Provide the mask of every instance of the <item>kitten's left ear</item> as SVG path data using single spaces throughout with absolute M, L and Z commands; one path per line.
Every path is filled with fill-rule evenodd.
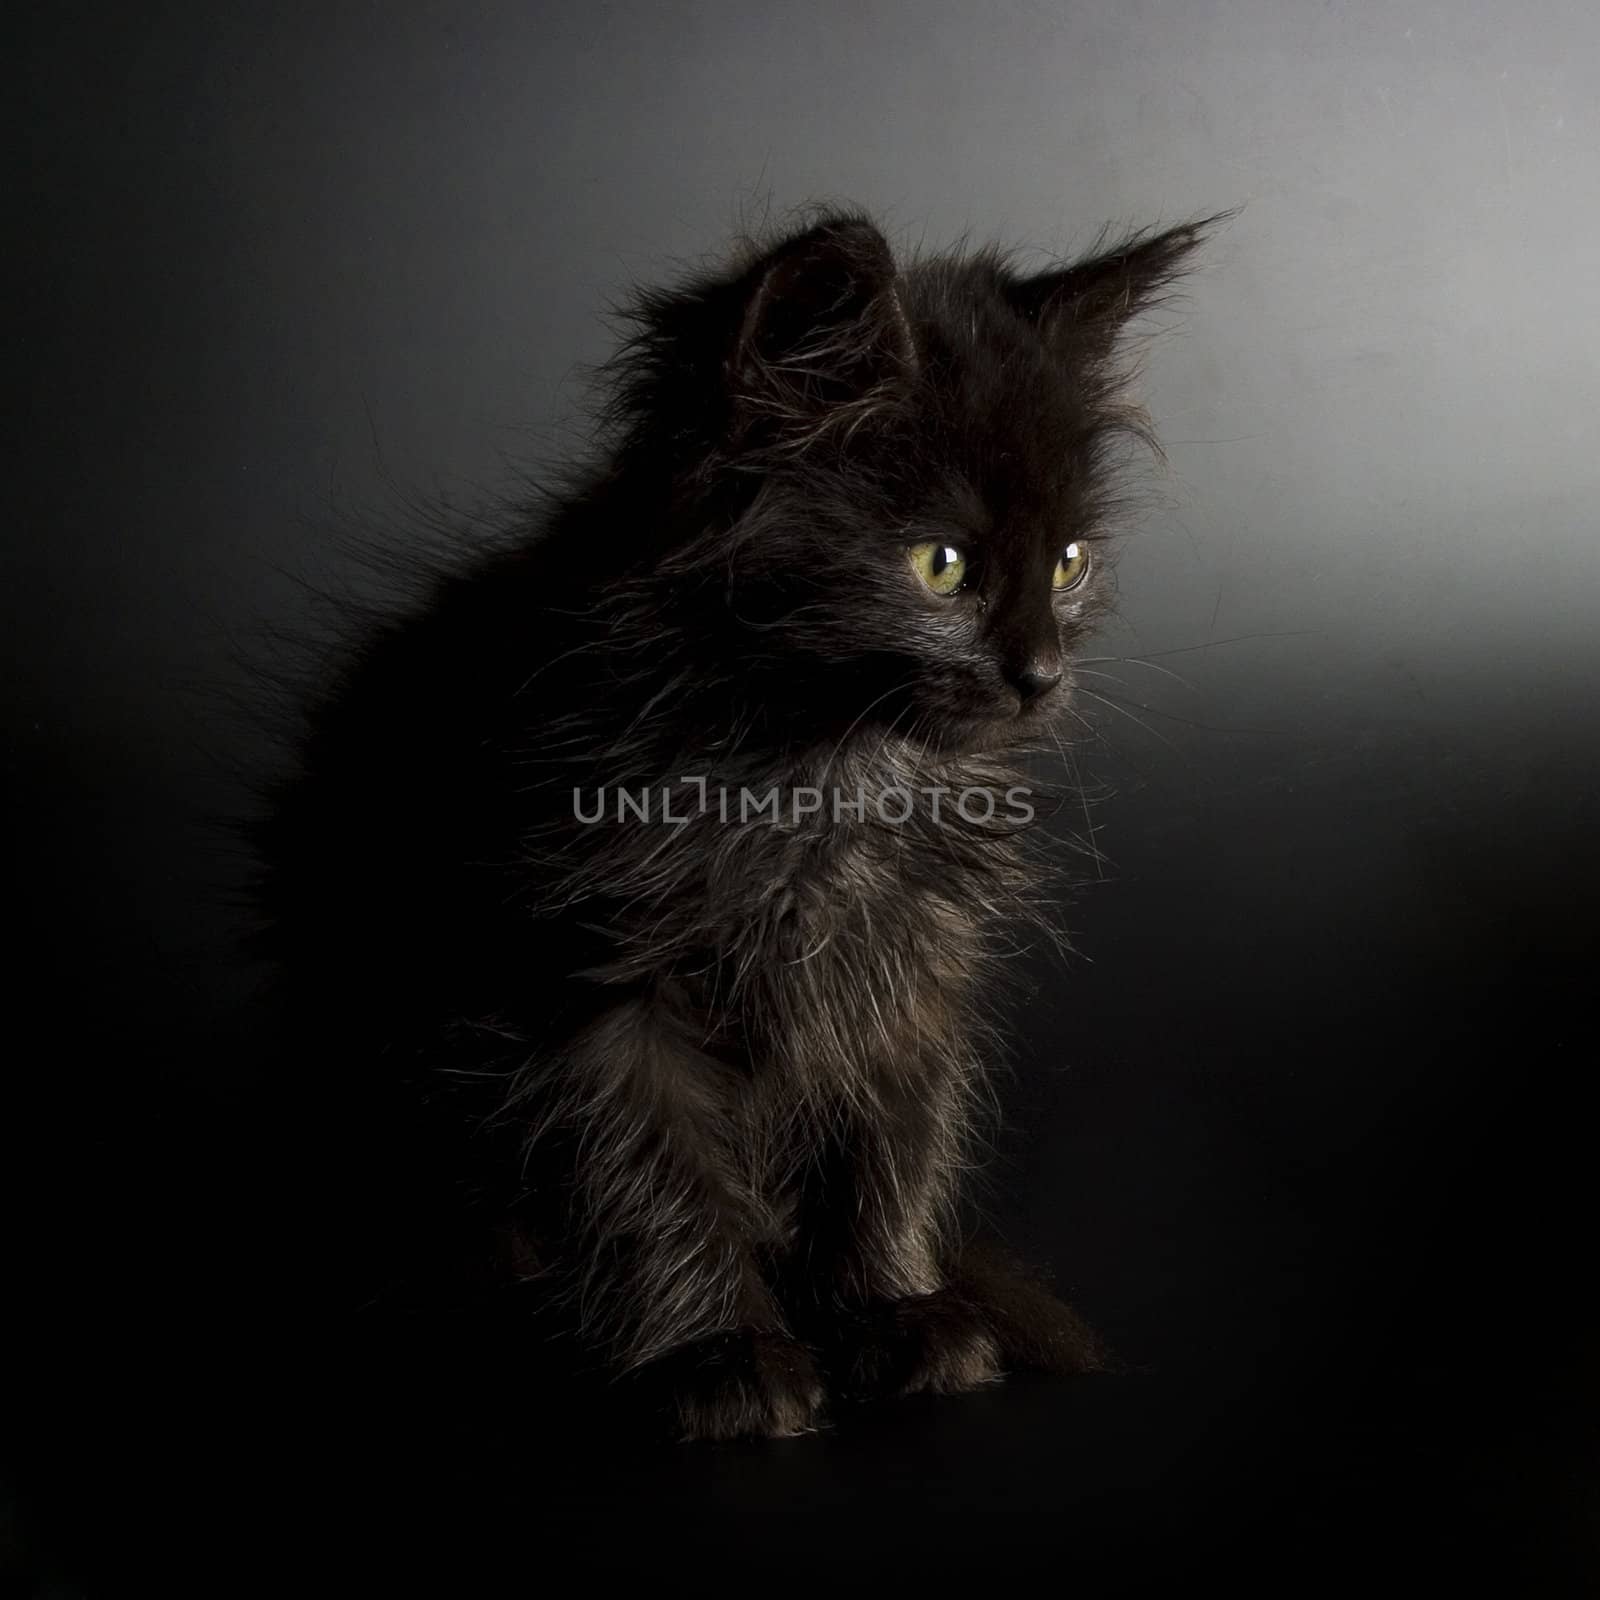
M 1109 248 L 1102 247 L 1072 265 L 1008 283 L 1005 291 L 1014 309 L 1037 327 L 1047 341 L 1074 356 L 1096 359 L 1104 358 L 1129 320 L 1158 302 L 1166 289 L 1183 273 L 1195 248 L 1232 212 L 1220 214 L 1159 232 L 1136 233 Z

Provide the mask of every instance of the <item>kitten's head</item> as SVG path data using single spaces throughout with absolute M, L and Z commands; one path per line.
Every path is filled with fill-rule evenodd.
M 1024 274 L 997 250 L 929 258 L 899 267 L 879 229 L 859 216 L 831 215 L 759 254 L 741 271 L 647 301 L 631 386 L 625 391 L 638 445 L 669 466 L 684 493 L 715 509 L 708 531 L 661 555 L 656 574 L 716 613 L 705 636 L 742 689 L 820 736 L 899 734 L 949 753 L 1026 742 L 1068 699 L 1072 652 L 1108 600 L 1107 565 L 1097 541 L 1109 509 L 1109 461 L 1118 437 L 1145 432 L 1140 413 L 1122 399 L 1117 343 L 1128 321 L 1170 285 L 1207 223 L 1136 236 L 1070 264 Z

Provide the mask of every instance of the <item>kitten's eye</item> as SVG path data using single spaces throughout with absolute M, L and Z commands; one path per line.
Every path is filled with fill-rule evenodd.
M 919 577 L 929 590 L 938 595 L 948 597 L 962 588 L 967 574 L 967 559 L 959 549 L 941 540 L 930 540 L 911 545 L 908 551 L 910 562 Z
M 1089 549 L 1086 541 L 1071 541 L 1063 550 L 1056 566 L 1053 577 L 1053 588 L 1057 591 L 1070 590 L 1080 585 L 1087 576 L 1090 565 Z

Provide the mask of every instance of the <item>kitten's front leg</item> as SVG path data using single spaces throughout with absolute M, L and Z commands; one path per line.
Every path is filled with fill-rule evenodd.
M 706 1056 L 645 1000 L 619 1006 L 580 1036 L 547 1080 L 556 1139 L 534 1138 L 532 1160 L 551 1145 L 568 1151 L 552 1178 L 565 1194 L 565 1254 L 581 1335 L 633 1383 L 650 1392 L 683 1437 L 786 1436 L 814 1426 L 824 1392 L 808 1350 L 793 1338 L 756 1262 L 753 1243 L 765 1227 L 762 1202 L 742 1179 L 732 1152 L 742 1083 L 726 1066 Z
M 802 1326 L 816 1329 L 836 1386 L 850 1396 L 966 1391 L 997 1380 L 1008 1367 L 1066 1373 L 1105 1370 L 1109 1363 L 1097 1339 L 1081 1318 L 1027 1271 L 994 1246 L 963 1245 L 954 1238 L 953 1214 L 961 1151 L 953 1141 L 960 1109 L 932 1092 L 879 1104 L 872 1116 L 843 1117 L 808 1193 L 792 1295 Z
M 961 1109 L 955 1090 L 923 1082 L 897 1094 L 882 1092 L 870 1106 L 840 1111 L 803 1188 L 798 1245 L 787 1278 L 797 1321 L 823 1347 L 834 1385 L 849 1396 L 965 1391 L 996 1380 L 1002 1367 L 1000 1346 L 981 1311 L 947 1281 L 942 1265 L 954 1207 L 954 1187 L 960 1164 Z

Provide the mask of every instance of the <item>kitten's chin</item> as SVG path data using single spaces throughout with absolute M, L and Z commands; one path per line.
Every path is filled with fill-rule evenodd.
M 1051 718 L 1050 711 L 1042 708 L 1020 707 L 986 716 L 952 719 L 943 724 L 928 741 L 929 751 L 947 757 L 993 753 L 1025 748 L 1047 738 Z

